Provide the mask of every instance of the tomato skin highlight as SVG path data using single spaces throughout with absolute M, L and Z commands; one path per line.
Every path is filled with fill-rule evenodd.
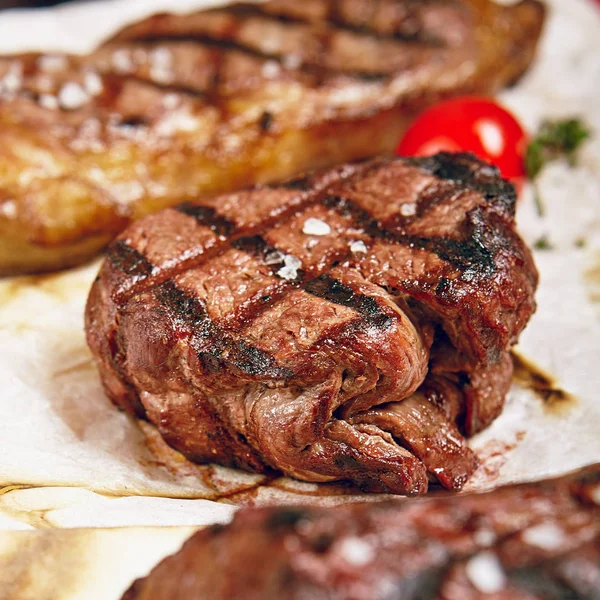
M 449 100 L 436 105 L 419 115 L 409 128 L 396 149 L 396 154 L 403 156 L 429 156 L 441 151 L 456 152 L 471 152 L 480 158 L 497 166 L 504 177 L 518 184 L 525 177 L 524 157 L 528 141 L 528 137 L 521 125 L 510 112 L 489 98 L 467 96 Z

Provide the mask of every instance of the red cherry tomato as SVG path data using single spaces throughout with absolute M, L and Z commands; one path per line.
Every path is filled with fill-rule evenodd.
M 396 153 L 403 156 L 428 156 L 441 151 L 460 152 L 472 152 L 480 158 L 497 166 L 504 177 L 512 180 L 518 184 L 525 174 L 524 167 L 524 155 L 528 140 L 523 128 L 511 113 L 492 100 L 478 97 L 461 97 L 438 104 L 422 113 L 413 123 L 404 136 L 397 148 Z

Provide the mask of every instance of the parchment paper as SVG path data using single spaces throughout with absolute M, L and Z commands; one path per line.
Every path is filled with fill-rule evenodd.
M 99 262 L 59 275 L 10 279 L 0 282 L 0 530 L 0 599 L 117 598 L 133 577 L 146 571 L 159 557 L 175 549 L 191 529 L 129 529 L 118 531 L 15 531 L 60 527 L 94 527 L 172 525 L 199 525 L 229 519 L 236 503 L 308 501 L 335 503 L 350 500 L 343 486 L 318 486 L 285 479 L 267 482 L 263 477 L 216 467 L 191 466 L 173 452 L 160 462 L 148 447 L 156 443 L 134 422 L 114 409 L 103 395 L 84 340 L 82 317 L 87 292 L 98 268 Z M 590 0 L 551 0 L 552 11 L 538 61 L 529 75 L 516 87 L 500 97 L 532 131 L 544 117 L 580 115 L 595 129 L 594 138 L 584 146 L 577 169 L 558 162 L 545 170 L 538 184 L 546 216 L 536 214 L 531 189 L 526 189 L 519 208 L 519 229 L 532 245 L 544 234 L 554 248 L 534 252 L 541 275 L 537 312 L 522 337 L 518 352 L 551 377 L 550 403 L 525 387 L 514 385 L 502 417 L 471 443 L 484 461 L 468 488 L 483 489 L 502 484 L 556 475 L 600 460 L 600 41 L 600 12 Z M 210 4 L 191 0 L 147 1 L 111 0 L 37 12 L 19 11 L 0 15 L 0 52 L 40 49 L 86 51 L 121 24 L 158 9 L 185 10 Z M 32 566 L 23 557 L 32 551 L 40 558 L 59 553 L 68 569 L 43 568 L 46 587 L 9 591 L 10 574 Z M 109 548 L 131 557 L 120 564 L 94 559 L 110 555 Z M 51 588 L 54 572 L 70 577 L 70 584 Z M 66 554 L 62 549 L 76 543 L 80 553 Z M 114 577 L 106 584 L 99 582 L 112 572 Z

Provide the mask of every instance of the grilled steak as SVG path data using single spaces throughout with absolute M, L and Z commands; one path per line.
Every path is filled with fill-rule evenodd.
M 600 467 L 562 480 L 502 488 L 487 494 L 406 502 L 367 504 L 321 509 L 297 507 L 241 510 L 229 526 L 214 526 L 196 533 L 177 554 L 162 561 L 146 579 L 136 581 L 122 600 L 266 599 L 407 600 L 482 600 L 492 598 L 499 600 L 598 600 L 600 587 Z
M 513 81 L 530 65 L 543 19 L 543 7 L 535 0 L 524 0 L 516 6 L 502 7 L 489 0 L 386 0 L 375 3 L 370 0 L 275 0 L 261 5 L 242 4 L 183 16 L 159 15 L 129 27 L 89 56 L 13 56 L 0 60 L 0 274 L 43 271 L 73 265 L 94 254 L 134 219 L 186 200 L 286 178 L 299 172 L 390 151 L 412 115 L 428 104 L 457 93 L 490 93 Z
M 496 169 L 468 155 L 441 154 L 427 159 L 384 159 L 345 165 L 271 187 L 261 187 L 169 209 L 134 223 L 112 245 L 87 303 L 86 325 L 89 344 L 97 360 L 106 391 L 116 404 L 153 422 L 168 443 L 194 461 L 219 463 L 262 472 L 274 469 L 307 481 L 349 480 L 368 491 L 414 494 L 426 492 L 430 476 L 451 490 L 461 487 L 478 463 L 463 439 L 487 426 L 500 413 L 511 378 L 510 348 L 533 312 L 537 274 L 529 251 L 514 230 L 515 191 Z

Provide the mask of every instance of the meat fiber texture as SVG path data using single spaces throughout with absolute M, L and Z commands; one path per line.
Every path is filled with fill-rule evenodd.
M 345 489 L 298 483 L 284 478 L 267 482 L 263 476 L 217 467 L 197 467 L 169 455 L 167 469 L 147 447 L 156 441 L 141 434 L 135 423 L 108 404 L 85 344 L 82 321 L 85 299 L 99 265 L 95 264 L 58 276 L 4 280 L 1 284 L 0 378 L 3 391 L 0 408 L 4 431 L 0 444 L 0 480 L 6 491 L 0 497 L 2 525 L 8 528 L 28 528 L 46 525 L 65 527 L 103 525 L 201 524 L 227 518 L 231 511 L 222 501 L 264 503 L 300 500 L 326 504 L 348 501 Z M 530 480 L 561 473 L 598 460 L 600 447 L 597 425 L 600 409 L 596 399 L 600 382 L 598 368 L 600 331 L 597 301 L 597 259 L 599 248 L 600 146 L 597 135 L 582 150 L 580 166 L 573 170 L 560 163 L 547 169 L 538 184 L 546 209 L 544 218 L 537 217 L 529 188 L 519 206 L 518 227 L 531 245 L 545 232 L 555 248 L 534 253 L 541 276 L 537 311 L 522 337 L 518 351 L 552 376 L 554 387 L 570 393 L 571 402 L 548 404 L 530 390 L 514 384 L 503 413 L 489 429 L 469 442 L 483 464 L 471 479 L 470 489 L 484 489 L 508 482 Z M 595 52 L 597 25 L 595 8 L 582 0 L 577 2 L 554 1 L 539 60 L 529 77 L 501 98 L 532 128 L 544 117 L 583 115 L 598 132 L 597 87 L 600 59 Z M 64 8 L 34 17 L 15 14 L 1 20 L 3 44 L 18 36 L 19 49 L 44 45 L 44 36 L 59 39 L 64 28 L 78 32 L 81 48 L 87 43 L 90 20 L 99 28 L 115 17 L 117 2 L 108 10 L 90 3 L 85 10 Z M 27 27 L 19 27 L 19 18 L 27 18 Z M 587 243 L 582 249 L 575 243 L 582 237 Z

